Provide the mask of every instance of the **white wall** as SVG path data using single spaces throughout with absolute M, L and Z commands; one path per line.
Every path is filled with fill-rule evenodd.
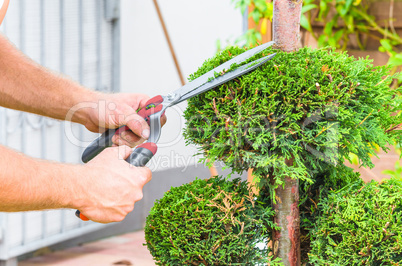
M 121 0 L 121 85 L 122 91 L 127 92 L 145 93 L 152 97 L 159 94 L 164 95 L 181 86 L 167 43 L 152 0 Z M 240 13 L 229 0 L 159 0 L 158 2 L 185 79 L 192 73 L 208 58 L 214 55 L 216 51 L 216 41 L 219 39 L 224 42 L 229 39 L 234 39 L 242 34 L 242 17 Z M 198 159 L 192 157 L 197 151 L 195 147 L 186 147 L 182 132 L 184 121 L 181 114 L 187 104 L 182 102 L 179 106 L 168 109 L 167 113 L 168 121 L 163 129 L 158 152 L 150 165 L 152 170 L 162 170 L 168 167 L 180 167 L 184 170 L 183 165 L 196 163 Z

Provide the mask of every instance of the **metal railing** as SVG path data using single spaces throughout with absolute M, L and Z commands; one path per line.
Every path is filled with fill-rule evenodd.
M 0 29 L 20 50 L 39 63 L 58 72 L 64 73 L 85 86 L 104 91 L 119 91 L 119 0 L 12 0 L 6 17 Z M 34 115 L 7 109 L 0 107 L 0 144 L 16 149 L 36 158 L 55 160 L 62 162 L 79 163 L 83 147 L 69 141 L 65 134 L 65 127 L 70 126 L 79 141 L 92 139 L 94 135 L 86 131 L 82 126 L 70 124 Z M 104 225 L 81 221 L 75 217 L 73 210 L 52 210 L 54 211 L 13 213 L 0 213 L 0 260 L 7 260 L 22 254 L 102 228 Z

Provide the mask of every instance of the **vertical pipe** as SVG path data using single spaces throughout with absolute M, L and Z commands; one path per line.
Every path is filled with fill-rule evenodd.
M 79 34 L 79 64 L 79 83 L 83 85 L 84 78 L 83 74 L 84 70 L 84 58 L 83 60 L 84 54 L 84 43 L 83 38 L 84 40 L 83 21 L 83 0 L 79 0 L 78 16 L 79 24 L 78 34 Z M 80 146 L 78 150 L 79 151 L 78 158 L 81 158 L 81 155 L 83 151 L 82 143 L 84 130 L 83 132 L 83 126 L 79 125 L 79 132 Z M 79 227 L 83 227 L 84 226 L 84 222 L 80 219 L 79 220 Z
M 120 27 L 121 23 L 120 16 L 120 11 L 115 11 L 118 12 L 118 17 L 116 16 L 112 22 L 112 70 L 111 68 L 112 74 L 112 91 L 115 92 L 119 92 L 120 90 Z M 115 1 L 116 5 L 114 8 L 119 10 L 120 6 L 119 1 Z
M 6 131 L 5 114 L 5 109 L 1 107 L 0 108 L 0 144 L 3 145 L 5 144 L 5 135 L 7 134 Z
M 0 249 L 0 256 L 5 257 L 7 257 L 9 245 L 9 231 L 11 230 L 7 230 L 9 222 L 9 215 L 8 215 L 5 213 L 0 213 L 0 234 L 2 235 Z
M 65 26 L 64 5 L 64 0 L 60 0 L 59 12 L 60 26 L 60 72 L 63 73 L 65 72 Z M 64 133 L 65 131 L 65 127 L 64 122 L 60 122 L 60 160 L 61 162 L 65 162 L 65 137 Z M 61 233 L 65 233 L 65 210 L 61 210 Z
M 45 59 L 46 44 L 45 37 L 45 9 L 44 0 L 40 0 L 40 44 L 41 42 L 40 49 L 40 63 L 43 67 L 46 64 Z M 47 149 L 46 142 L 46 120 L 43 116 L 42 118 L 41 127 L 41 157 L 42 159 L 46 159 L 46 147 Z
M 20 22 L 20 47 L 19 47 L 22 52 L 25 52 L 25 0 L 20 0 L 19 4 L 20 4 L 19 8 L 20 8 L 19 18 Z M 25 118 L 26 114 L 22 112 L 21 112 L 19 116 L 20 121 L 21 125 L 21 152 L 24 153 L 26 152 L 26 127 Z M 26 212 L 22 212 L 22 243 L 20 244 L 24 245 L 27 241 L 27 234 L 26 230 L 27 222 Z
M 243 14 L 243 20 L 242 27 L 243 33 L 244 35 L 247 31 L 249 27 L 248 19 L 249 15 L 249 8 L 248 6 Z
M 40 44 L 41 42 L 40 48 L 41 46 L 40 53 L 40 61 L 41 65 L 45 66 L 45 43 L 46 45 L 45 38 L 45 18 L 44 20 L 45 13 L 45 9 L 44 0 L 40 0 Z M 46 118 L 42 116 L 41 121 L 41 157 L 42 159 L 46 159 L 46 147 L 47 149 L 46 142 Z M 44 239 L 46 238 L 47 218 L 47 212 L 43 211 L 42 214 L 42 221 L 41 225 L 42 229 L 42 233 L 41 238 Z
M 83 76 L 84 68 L 84 61 L 83 56 L 84 58 L 83 47 L 83 40 L 84 36 L 83 33 L 83 0 L 79 0 L 78 15 L 78 27 L 79 41 L 78 45 L 79 49 L 78 57 L 79 67 L 79 84 L 83 84 L 84 80 Z M 79 140 L 80 140 L 78 152 L 79 152 L 78 157 L 79 158 L 80 158 L 83 151 L 82 143 L 83 137 L 83 128 L 80 124 L 79 129 Z
M 97 90 L 101 90 L 102 92 L 102 71 L 101 69 L 102 65 L 101 58 L 102 54 L 101 49 L 102 49 L 101 42 L 101 34 L 102 26 L 101 28 L 102 18 L 102 6 L 101 8 L 102 1 L 96 1 L 96 47 L 97 61 L 96 59 L 97 64 L 96 67 L 97 71 L 96 80 L 96 84 Z
M 2 108 L 1 108 L 0 109 L 0 144 L 4 145 L 6 144 L 7 134 L 7 121 L 6 114 L 7 116 L 6 109 Z M 4 19 L 2 24 L 3 30 L 4 35 L 7 35 L 7 19 Z M 1 231 L 1 226 L 0 229 Z
M 20 50 L 24 53 L 26 49 L 25 48 L 25 0 L 20 0 L 20 15 L 19 13 L 20 19 L 20 46 Z M 26 132 L 25 113 L 20 112 L 21 126 L 21 150 L 24 154 L 26 150 Z

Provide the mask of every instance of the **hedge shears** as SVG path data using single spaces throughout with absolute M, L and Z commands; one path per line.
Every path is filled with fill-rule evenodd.
M 241 54 L 222 64 L 190 82 L 178 89 L 164 96 L 159 95 L 152 98 L 147 101 L 144 107 L 140 109 L 137 113 L 146 120 L 150 127 L 150 135 L 146 143 L 137 146 L 132 153 L 125 161 L 137 167 L 145 166 L 148 162 L 157 152 L 157 143 L 161 134 L 161 124 L 160 119 L 167 108 L 175 105 L 195 96 L 199 95 L 227 82 L 254 70 L 274 57 L 276 53 L 271 54 L 243 65 L 246 60 L 259 53 L 275 43 L 273 41 L 248 50 Z M 126 125 L 116 129 L 110 129 L 105 132 L 88 146 L 84 151 L 82 155 L 82 160 L 85 164 L 104 150 L 104 149 L 113 145 L 112 140 L 113 136 L 126 130 L 130 130 Z M 76 211 L 76 215 L 83 220 L 89 220 L 78 211 Z M 234 64 L 242 66 L 228 72 Z

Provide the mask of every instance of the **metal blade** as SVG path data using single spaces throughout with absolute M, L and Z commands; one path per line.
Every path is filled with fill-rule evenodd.
M 251 62 L 223 75 L 218 77 L 211 81 L 201 86 L 196 89 L 189 92 L 181 97 L 180 100 L 176 101 L 175 104 L 183 101 L 205 92 L 212 89 L 233 79 L 240 76 L 252 71 L 266 62 L 271 59 L 277 54 L 275 53 L 270 55 L 256 60 Z
M 230 66 L 235 63 L 239 64 L 260 52 L 273 45 L 275 43 L 273 41 L 260 45 L 241 54 L 222 64 L 206 73 L 194 80 L 188 83 L 172 93 L 182 96 L 208 82 L 209 79 L 214 77 L 215 72 L 220 73 L 226 69 L 230 69 Z

